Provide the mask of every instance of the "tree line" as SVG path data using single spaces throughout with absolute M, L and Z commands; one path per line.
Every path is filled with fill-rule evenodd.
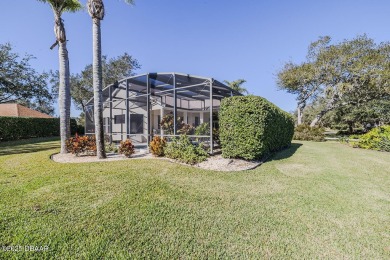
M 306 60 L 301 63 L 287 62 L 277 74 L 277 83 L 280 89 L 296 95 L 297 103 L 297 124 L 310 123 L 311 127 L 320 123 L 326 126 L 346 126 L 350 131 L 354 127 L 389 123 L 390 95 L 390 43 L 386 42 L 377 44 L 365 35 L 361 35 L 349 40 L 345 40 L 338 43 L 332 43 L 330 36 L 322 37 L 309 45 Z

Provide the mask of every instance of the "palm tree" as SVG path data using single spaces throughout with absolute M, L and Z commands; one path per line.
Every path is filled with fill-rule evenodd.
M 239 80 L 232 81 L 230 82 L 226 80 L 224 80 L 225 85 L 226 84 L 232 89 L 242 94 L 248 94 L 248 92 L 246 88 L 241 86 L 243 84 L 247 81 L 243 79 L 237 79 Z
M 63 20 L 61 17 L 63 12 L 75 12 L 83 8 L 81 4 L 78 0 L 37 0 L 50 5 L 54 14 L 55 21 L 54 28 L 56 42 L 49 48 L 52 49 L 57 45 L 59 46 L 59 93 L 58 97 L 60 120 L 61 151 L 62 154 L 67 153 L 66 146 L 66 139 L 70 137 L 70 106 L 71 102 L 70 89 L 70 81 L 69 77 L 70 73 L 69 68 L 69 60 L 66 42 L 66 34 Z
M 100 21 L 103 20 L 105 12 L 104 7 L 103 0 L 88 0 L 87 5 L 88 11 L 92 19 L 93 25 L 93 78 L 94 100 L 94 112 L 95 130 L 97 150 L 97 157 L 100 159 L 106 158 L 104 146 L 103 112 L 102 84 L 102 71 L 101 38 L 101 30 Z M 125 2 L 129 4 L 134 4 L 134 0 L 126 0 Z

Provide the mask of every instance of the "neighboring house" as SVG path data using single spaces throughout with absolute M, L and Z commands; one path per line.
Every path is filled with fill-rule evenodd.
M 0 116 L 15 117 L 25 117 L 44 118 L 53 118 L 52 116 L 39 112 L 29 108 L 16 103 L 6 103 L 4 104 L 0 104 Z
M 201 77 L 187 74 L 177 73 L 147 73 L 123 79 L 103 89 L 103 106 L 104 128 L 105 134 L 109 137 L 111 141 L 116 142 L 129 138 L 135 143 L 142 144 L 148 144 L 153 135 L 161 135 L 168 136 L 160 128 L 161 119 L 168 113 L 173 113 L 175 120 L 179 117 L 186 123 L 195 127 L 207 121 L 211 128 L 215 122 L 214 114 L 219 110 L 220 102 L 223 98 L 241 94 L 231 89 L 222 83 L 212 78 Z M 93 99 L 86 104 L 86 134 L 94 134 Z M 211 133 L 207 138 L 210 142 L 212 151 L 212 130 Z M 177 136 L 179 129 L 175 129 L 174 134 L 169 136 Z

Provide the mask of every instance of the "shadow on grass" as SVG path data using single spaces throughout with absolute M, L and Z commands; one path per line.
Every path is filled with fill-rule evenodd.
M 270 157 L 267 161 L 280 160 L 288 158 L 292 156 L 302 145 L 301 143 L 292 143 L 291 146 L 283 150 L 276 153 Z
M 61 144 L 57 143 L 54 143 L 54 141 L 59 141 L 59 137 L 50 137 L 46 138 L 36 138 L 23 140 L 13 141 L 6 142 L 0 143 L 0 156 L 5 155 L 19 154 L 26 153 L 30 153 L 59 148 Z

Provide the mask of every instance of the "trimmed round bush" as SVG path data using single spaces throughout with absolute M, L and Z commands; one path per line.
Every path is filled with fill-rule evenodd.
M 250 95 L 248 96 L 237 96 L 226 98 L 222 100 L 219 113 L 220 135 L 220 140 L 222 151 L 222 156 L 226 158 L 242 158 L 248 160 L 260 159 L 274 152 L 282 149 L 291 145 L 291 141 L 294 133 L 294 122 L 292 116 L 279 108 L 267 100 L 261 97 Z

